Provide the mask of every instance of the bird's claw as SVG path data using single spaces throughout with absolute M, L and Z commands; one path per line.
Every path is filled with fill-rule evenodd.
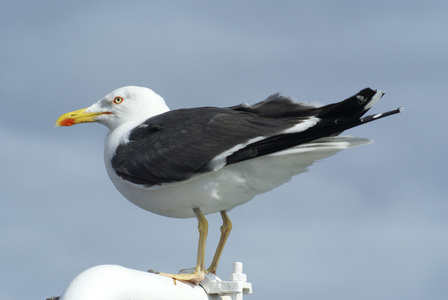
M 205 276 L 205 272 L 203 271 L 194 271 L 191 273 L 187 273 L 171 274 L 167 273 L 157 272 L 157 274 L 187 283 L 191 283 L 195 285 L 197 285 L 203 280 Z

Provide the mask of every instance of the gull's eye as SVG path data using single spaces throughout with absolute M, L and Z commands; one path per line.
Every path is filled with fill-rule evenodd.
M 113 101 L 113 103 L 117 104 L 121 104 L 122 103 L 124 99 L 121 97 L 115 97 Z

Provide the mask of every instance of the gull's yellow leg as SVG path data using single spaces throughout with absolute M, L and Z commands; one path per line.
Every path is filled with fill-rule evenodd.
M 184 273 L 176 274 L 158 273 L 161 275 L 173 278 L 174 279 L 187 282 L 190 282 L 194 284 L 199 284 L 204 278 L 206 272 L 204 263 L 205 257 L 205 252 L 206 242 L 208 231 L 208 222 L 202 212 L 199 208 L 194 208 L 193 210 L 198 221 L 199 239 L 197 259 L 197 263 L 195 269 L 193 273 Z
M 204 277 L 205 269 L 205 254 L 206 242 L 208 231 L 208 222 L 202 212 L 199 208 L 193 208 L 194 212 L 198 220 L 199 240 L 198 247 L 197 262 L 195 270 L 195 272 L 202 273 L 202 277 Z
M 220 229 L 221 229 L 221 234 L 220 238 L 214 257 L 210 266 L 207 270 L 209 272 L 213 274 L 216 274 L 218 264 L 225 244 L 232 228 L 232 224 L 228 216 L 226 211 L 221 211 L 222 221 L 223 219 L 223 224 Z

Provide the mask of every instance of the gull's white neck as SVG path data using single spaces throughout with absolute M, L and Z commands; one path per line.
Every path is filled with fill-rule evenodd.
M 136 121 L 129 121 L 114 129 L 109 131 L 106 138 L 104 153 L 105 155 L 105 159 L 111 159 L 119 145 L 127 143 L 131 130 L 143 122 L 145 120 L 140 120 Z

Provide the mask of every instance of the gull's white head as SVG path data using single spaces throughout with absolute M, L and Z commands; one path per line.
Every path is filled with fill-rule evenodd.
M 57 121 L 55 126 L 70 126 L 76 124 L 90 122 L 98 122 L 108 127 L 111 131 L 120 126 L 128 122 L 142 122 L 151 117 L 165 112 L 169 110 L 162 97 L 157 94 L 150 89 L 142 87 L 132 86 L 126 86 L 113 91 L 91 106 L 87 108 L 67 113 L 61 116 Z

